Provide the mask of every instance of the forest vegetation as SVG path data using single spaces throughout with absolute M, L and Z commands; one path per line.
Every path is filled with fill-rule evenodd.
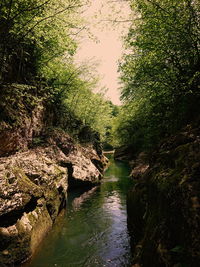
M 81 15 L 83 8 L 87 8 L 88 1 L 72 0 L 21 0 L 17 1 L 13 0 L 5 0 L 0 3 L 0 82 L 1 86 L 7 84 L 17 84 L 15 92 L 10 92 L 9 87 L 1 88 L 0 108 L 1 110 L 0 120 L 5 122 L 1 128 L 10 127 L 19 123 L 17 116 L 20 114 L 20 109 L 24 105 L 30 109 L 39 102 L 43 102 L 53 110 L 55 114 L 55 126 L 60 127 L 74 135 L 77 133 L 77 129 L 86 126 L 100 133 L 103 138 L 104 138 L 109 127 L 114 107 L 112 103 L 104 98 L 104 89 L 99 89 L 97 93 L 94 93 L 94 89 L 98 86 L 98 79 L 86 65 L 77 66 L 74 62 L 74 57 L 77 47 L 76 37 L 86 28 L 85 23 Z M 14 114 L 13 106 L 18 109 L 18 113 Z M 20 107 L 19 98 L 23 102 Z
M 136 150 L 149 150 L 162 139 L 173 133 L 198 116 L 200 97 L 199 92 L 200 70 L 200 22 L 199 17 L 200 5 L 198 0 L 129 0 L 133 16 L 129 31 L 124 40 L 126 51 L 119 65 L 119 70 L 121 74 L 121 98 L 123 105 L 119 107 L 113 105 L 111 101 L 104 99 L 105 90 L 100 88 L 97 94 L 93 91 L 98 85 L 98 78 L 93 74 L 89 65 L 75 66 L 74 57 L 78 44 L 75 37 L 86 29 L 87 22 L 81 17 L 82 8 L 87 8 L 88 1 L 76 0 L 33 0 L 4 0 L 0 5 L 0 85 L 9 83 L 33 86 L 37 89 L 27 91 L 22 85 L 11 97 L 12 92 L 1 90 L 0 106 L 1 110 L 1 120 L 13 123 L 17 120 L 12 113 L 6 112 L 9 108 L 9 103 L 13 103 L 20 109 L 16 102 L 16 95 L 25 101 L 27 106 L 35 105 L 37 98 L 41 101 L 46 101 L 54 111 L 56 115 L 56 127 L 60 127 L 72 132 L 84 125 L 88 126 L 101 134 L 102 140 L 115 146 L 127 144 L 134 146 Z
M 121 78 L 122 87 L 121 98 L 124 104 L 121 109 L 120 113 L 114 123 L 114 138 L 120 144 L 131 144 L 136 151 L 148 150 L 155 146 L 162 139 L 174 133 L 179 129 L 197 118 L 199 114 L 200 94 L 199 95 L 200 76 L 200 2 L 197 0 L 134 0 L 130 1 L 133 14 L 135 18 L 125 39 L 125 43 L 127 50 L 120 64 Z

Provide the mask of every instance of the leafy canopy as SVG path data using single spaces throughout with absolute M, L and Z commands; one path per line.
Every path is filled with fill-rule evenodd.
M 115 124 L 115 133 L 116 137 L 120 143 L 130 143 L 135 145 L 139 149 L 150 148 L 166 135 L 175 131 L 196 117 L 199 112 L 200 97 L 199 92 L 200 72 L 199 68 L 200 64 L 200 23 L 199 19 L 200 9 L 200 5 L 199 1 L 191 0 L 134 0 L 130 1 L 134 18 L 133 22 L 125 41 L 127 52 L 124 56 L 120 65 L 122 85 L 122 92 L 121 97 L 124 103 L 124 106 Z

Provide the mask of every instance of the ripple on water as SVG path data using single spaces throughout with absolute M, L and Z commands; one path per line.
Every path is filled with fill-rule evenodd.
M 128 172 L 130 172 L 125 165 L 121 164 L 112 163 L 106 173 L 104 181 L 101 186 L 93 188 L 82 194 L 76 192 L 70 193 L 69 198 L 66 215 L 62 217 L 62 222 L 56 225 L 42 244 L 37 254 L 34 258 L 31 263 L 26 264 L 26 267 L 71 267 L 75 266 L 82 267 L 115 267 L 131 266 L 130 247 L 126 221 L 127 221 L 126 206 L 126 192 L 129 186 Z

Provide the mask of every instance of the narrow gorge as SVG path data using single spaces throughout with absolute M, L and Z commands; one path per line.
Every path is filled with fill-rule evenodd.
M 194 0 L 49 0 L 3 0 L 0 4 L 0 267 L 195 267 L 199 267 L 200 257 L 200 115 L 200 0 Z

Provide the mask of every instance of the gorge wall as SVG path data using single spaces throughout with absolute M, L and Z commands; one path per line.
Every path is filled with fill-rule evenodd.
M 137 160 L 132 162 L 133 168 L 131 175 L 135 182 L 134 186 L 128 195 L 127 205 L 128 213 L 128 224 L 132 239 L 132 248 L 133 252 L 134 266 L 189 266 L 194 267 L 199 265 L 200 257 L 200 240 L 199 236 L 200 220 L 200 147 L 200 130 L 198 122 L 196 125 L 189 125 L 177 134 L 164 140 L 157 150 L 150 154 L 141 153 Z
M 78 186 L 90 186 L 100 182 L 104 168 L 107 162 L 105 157 L 103 156 L 98 135 L 80 125 L 80 130 L 79 134 L 81 142 L 75 140 L 67 133 L 63 129 L 54 127 L 53 118 L 55 119 L 53 112 L 47 108 L 43 99 L 38 97 L 33 103 L 34 94 L 28 94 L 33 104 L 26 105 L 26 101 L 21 98 L 17 99 L 17 91 L 29 90 L 34 91 L 34 87 L 18 85 L 2 86 L 1 90 L 7 94 L 6 100 L 0 103 L 1 114 L 0 129 L 0 241 L 0 266 L 15 266 L 28 259 L 34 252 L 39 243 L 51 228 L 61 210 L 65 207 L 66 201 L 67 191 Z M 9 100 L 10 93 L 13 89 L 13 102 Z

